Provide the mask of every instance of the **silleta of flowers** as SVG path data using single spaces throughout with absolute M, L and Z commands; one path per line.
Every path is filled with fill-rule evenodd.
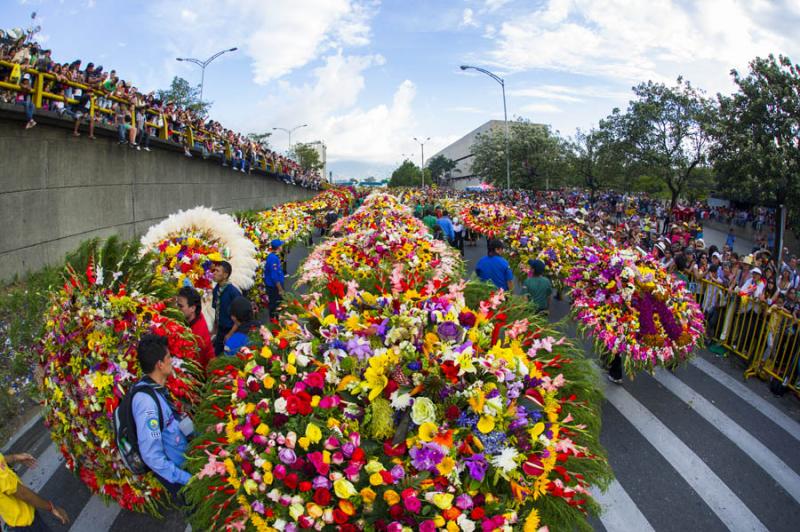
M 479 286 L 426 275 L 404 277 L 367 289 L 346 269 L 322 282 L 269 331 L 266 327 L 234 357 L 212 361 L 210 391 L 197 416 L 197 425 L 208 429 L 197 440 L 188 460 L 194 475 L 186 494 L 198 506 L 191 518 L 196 529 L 297 531 L 302 529 L 377 530 L 537 530 L 588 527 L 583 515 L 598 508 L 588 492 L 589 483 L 606 483 L 610 476 L 597 439 L 599 394 L 585 361 L 571 360 L 571 348 L 525 316 L 525 306 Z M 356 216 L 371 219 L 363 210 L 386 209 L 386 198 L 366 202 Z
M 194 358 L 198 347 L 190 329 L 167 316 L 164 304 L 127 286 L 128 272 L 109 270 L 90 260 L 82 272 L 68 269 L 64 287 L 53 295 L 41 346 L 42 389 L 45 416 L 52 438 L 65 458 L 67 467 L 77 475 L 90 490 L 106 499 L 112 499 L 125 509 L 158 514 L 159 508 L 168 498 L 162 486 L 152 474 L 137 476 L 128 470 L 119 457 L 115 440 L 112 414 L 129 387 L 140 375 L 136 354 L 136 345 L 142 334 L 151 333 L 166 336 L 175 366 L 175 374 L 167 383 L 179 409 L 186 410 L 199 401 L 200 384 L 197 378 L 198 370 Z
M 213 287 L 213 278 L 212 267 L 214 262 L 224 260 L 230 262 L 233 270 L 230 282 L 242 290 L 250 288 L 253 284 L 258 263 L 256 259 L 256 249 L 253 243 L 246 237 L 242 228 L 232 217 L 204 207 L 197 207 L 192 209 L 173 214 L 163 221 L 151 227 L 141 240 L 143 253 L 154 252 L 156 256 L 154 267 L 159 274 L 179 287 L 188 282 L 198 289 L 207 292 Z
M 465 226 L 471 230 L 489 237 L 504 237 L 504 230 L 507 224 L 520 219 L 522 216 L 521 212 L 514 208 L 498 203 L 470 203 L 463 209 L 460 214 Z
M 685 283 L 668 273 L 650 256 L 643 256 L 634 250 L 607 249 L 600 247 L 587 247 L 585 260 L 575 267 L 566 282 L 572 287 L 573 314 L 594 336 L 598 344 L 607 354 L 623 356 L 625 370 L 631 375 L 638 370 L 652 371 L 656 365 L 672 367 L 687 359 L 695 346 L 700 343 L 704 332 L 704 317 L 691 292 L 686 289 Z

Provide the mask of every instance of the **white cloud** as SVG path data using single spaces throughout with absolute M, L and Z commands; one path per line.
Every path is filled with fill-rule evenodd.
M 470 8 L 466 8 L 463 10 L 462 17 L 461 26 L 466 27 L 478 27 L 479 25 L 474 18 L 474 11 Z
M 302 85 L 294 85 L 288 82 L 279 82 L 278 91 L 260 105 L 261 113 L 252 113 L 244 129 L 251 130 L 271 126 L 292 127 L 297 124 L 308 123 L 309 127 L 300 131 L 292 141 L 307 141 L 321 139 L 327 143 L 329 161 L 356 159 L 372 163 L 392 163 L 407 145 L 410 149 L 411 131 L 414 125 L 412 106 L 417 90 L 412 81 L 406 80 L 398 85 L 389 102 L 366 107 L 358 105 L 365 88 L 364 72 L 370 68 L 383 65 L 385 61 L 381 55 L 347 56 L 340 51 L 325 57 L 322 65 L 312 71 L 313 81 Z M 286 139 L 282 134 L 273 141 L 277 148 L 286 148 Z
M 589 99 L 624 99 L 630 97 L 630 93 L 597 86 L 581 86 L 549 85 L 545 84 L 531 87 L 514 89 L 508 91 L 509 95 L 517 97 L 542 99 L 575 103 L 583 102 Z
M 521 106 L 520 111 L 528 113 L 544 113 L 548 114 L 553 113 L 558 113 L 562 112 L 561 108 L 549 103 L 533 103 Z
M 787 8 L 776 2 L 737 0 L 707 0 L 685 3 L 674 0 L 655 0 L 651 2 L 619 0 L 549 0 L 542 7 L 502 23 L 495 36 L 495 47 L 490 53 L 490 59 L 494 64 L 517 71 L 541 68 L 581 74 L 636 81 L 647 79 L 672 82 L 679 73 L 690 73 L 715 91 L 728 77 L 728 70 L 733 67 L 743 67 L 753 57 L 773 52 L 791 53 L 800 50 L 794 35 L 799 20 L 779 26 L 781 15 L 791 17 Z
M 488 11 L 492 12 L 497 10 L 507 4 L 511 0 L 485 0 L 485 7 Z
M 169 33 L 167 47 L 182 56 L 204 57 L 220 49 L 236 45 L 252 60 L 253 79 L 256 83 L 265 84 L 306 65 L 332 49 L 360 46 L 369 44 L 370 32 L 369 22 L 376 4 L 371 0 L 196 0 L 182 3 L 183 8 L 177 9 L 173 3 L 158 4 L 155 16 Z

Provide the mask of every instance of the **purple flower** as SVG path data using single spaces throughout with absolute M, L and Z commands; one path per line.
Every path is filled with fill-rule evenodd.
M 356 448 L 354 444 L 348 441 L 349 442 L 345 442 L 342 446 L 342 453 L 348 458 L 352 455 Z
M 443 340 L 450 341 L 455 341 L 460 335 L 460 330 L 457 324 L 451 321 L 445 321 L 438 325 L 437 330 L 438 334 Z
M 395 465 L 390 471 L 391 474 L 394 479 L 397 480 L 403 479 L 405 475 L 405 471 L 403 467 L 400 465 Z
M 283 463 L 287 465 L 291 465 L 295 463 L 297 459 L 295 452 L 291 449 L 285 447 L 280 449 L 279 454 L 279 458 Z
M 478 453 L 466 459 L 464 463 L 468 470 L 471 477 L 479 482 L 481 482 L 485 476 L 488 465 L 483 453 Z
M 430 471 L 434 470 L 444 457 L 445 453 L 440 445 L 431 443 L 426 443 L 421 447 L 414 447 L 408 452 L 412 458 L 412 464 L 418 471 Z
M 322 488 L 331 489 L 332 485 L 331 481 L 324 476 L 320 475 L 315 477 L 312 481 L 312 487 L 315 489 Z
M 262 502 L 258 500 L 252 502 L 251 506 L 252 510 L 258 513 L 263 515 L 265 511 L 265 508 L 263 502 Z
M 467 510 L 473 507 L 473 502 L 472 498 L 469 494 L 463 493 L 456 497 L 454 502 L 455 506 L 462 510 Z
M 372 356 L 373 352 L 369 344 L 365 342 L 359 342 L 359 340 L 355 338 L 351 338 L 346 344 L 346 348 L 349 354 L 356 357 L 360 360 L 364 360 Z

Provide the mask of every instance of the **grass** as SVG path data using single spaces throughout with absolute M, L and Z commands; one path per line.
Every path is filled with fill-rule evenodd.
M 0 441 L 5 441 L 15 424 L 15 417 L 21 416 L 38 402 L 37 390 L 33 376 L 38 360 L 37 343 L 42 331 L 44 314 L 48 304 L 48 296 L 53 286 L 61 284 L 60 269 L 51 267 L 32 273 L 21 279 L 17 279 L 0 285 L 0 421 Z

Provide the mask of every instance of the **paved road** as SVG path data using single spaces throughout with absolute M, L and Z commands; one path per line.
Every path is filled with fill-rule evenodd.
M 756 530 L 795 531 L 800 520 L 800 405 L 794 397 L 774 398 L 760 380 L 741 381 L 742 369 L 735 360 L 719 359 L 704 350 L 691 364 L 672 373 L 658 371 L 655 376 L 641 375 L 621 386 L 608 384 L 602 417 L 603 427 L 601 437 L 617 479 L 608 492 L 599 495 L 606 513 L 591 522 L 596 530 L 619 531 Z M 20 432 L 21 436 L 11 447 L 11 452 L 29 451 L 40 458 L 39 471 L 22 471 L 24 481 L 65 507 L 74 520 L 71 529 L 48 522 L 54 531 L 186 531 L 186 524 L 178 513 L 167 514 L 163 521 L 121 510 L 115 505 L 108 507 L 91 495 L 83 485 L 66 470 L 40 421 Z M 551 320 L 558 321 L 568 313 L 568 303 L 555 301 Z M 486 248 L 466 248 L 469 272 Z M 289 267 L 292 273 L 307 250 L 299 247 L 289 256 Z M 587 356 L 594 356 L 587 346 Z

